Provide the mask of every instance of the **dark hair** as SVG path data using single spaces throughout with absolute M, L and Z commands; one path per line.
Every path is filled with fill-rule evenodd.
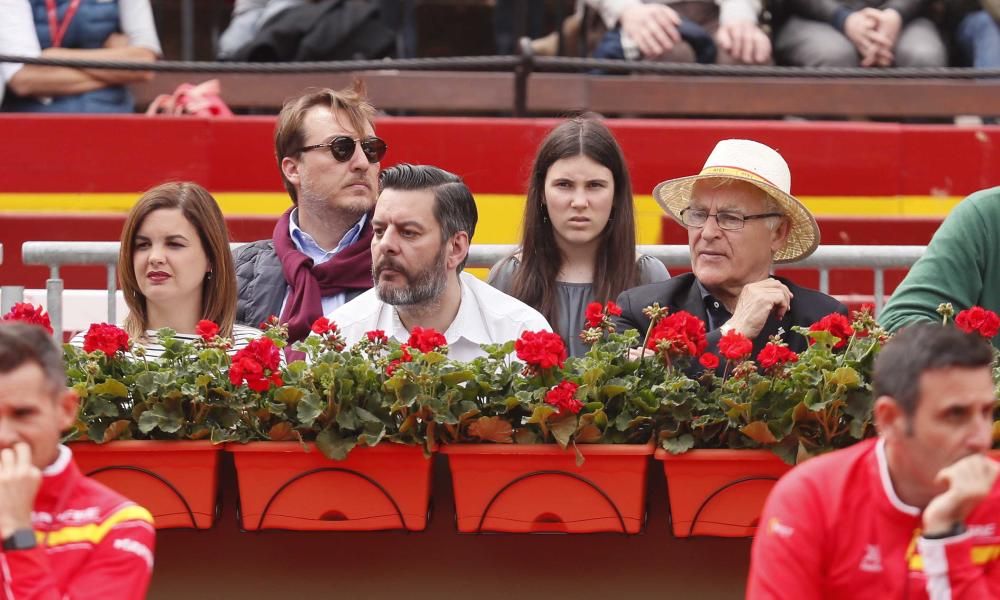
M 892 397 L 908 417 L 915 414 L 920 395 L 919 383 L 921 375 L 928 371 L 955 367 L 962 368 L 988 368 L 993 362 L 993 351 L 988 341 L 977 334 L 967 333 L 955 327 L 932 323 L 920 323 L 907 326 L 896 333 L 881 351 L 875 361 L 873 379 L 874 394 L 876 398 L 884 395 Z
M 28 363 L 35 363 L 43 370 L 46 381 L 55 393 L 61 392 L 66 386 L 66 378 L 62 353 L 46 330 L 36 325 L 14 321 L 0 321 L 0 373 L 9 373 Z
M 594 116 L 585 114 L 566 121 L 552 130 L 541 143 L 533 165 L 529 182 L 520 249 L 520 265 L 513 277 L 510 294 L 538 310 L 552 323 L 556 322 L 558 309 L 556 283 L 564 258 L 557 244 L 544 204 L 546 177 L 551 166 L 559 160 L 583 155 L 610 170 L 615 181 L 611 218 L 602 232 L 595 260 L 592 292 L 596 301 L 604 302 L 615 299 L 624 290 L 638 285 L 638 270 L 636 266 L 636 233 L 632 191 L 628 169 L 622 151 L 610 130 Z
M 228 233 L 222 213 L 213 197 L 205 188 L 193 182 L 170 182 L 148 190 L 134 205 L 127 217 L 122 231 L 118 263 L 118 277 L 129 312 L 124 322 L 124 328 L 134 340 L 144 337 L 148 322 L 146 299 L 140 290 L 133 266 L 136 235 L 146 217 L 158 209 L 179 209 L 198 233 L 202 246 L 212 270 L 212 277 L 205 280 L 203 287 L 201 319 L 211 320 L 220 326 L 220 335 L 227 337 L 231 335 L 235 319 L 237 300 L 235 268 L 229 245 Z
M 442 241 L 446 241 L 460 231 L 466 232 L 471 244 L 478 218 L 478 212 L 473 195 L 461 178 L 454 174 L 434 166 L 424 165 L 414 165 L 403 163 L 381 171 L 379 177 L 379 192 L 388 189 L 412 191 L 417 190 L 429 190 L 433 192 L 435 200 L 434 215 L 441 228 Z M 458 266 L 456 271 L 461 272 L 467 261 L 467 255 Z
M 280 174 L 285 187 L 294 204 L 297 204 L 297 193 L 291 182 L 285 176 L 280 164 L 284 158 L 299 155 L 298 149 L 305 145 L 305 134 L 303 125 L 306 113 L 316 105 L 343 112 L 357 135 L 363 137 L 366 124 L 373 125 L 375 110 L 366 98 L 365 88 L 361 80 L 356 80 L 351 88 L 340 90 L 309 88 L 298 96 L 288 99 L 284 104 L 278 118 L 274 134 L 275 152 Z

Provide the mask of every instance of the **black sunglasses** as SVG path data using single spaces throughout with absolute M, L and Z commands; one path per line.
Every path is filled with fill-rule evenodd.
M 346 162 L 354 155 L 356 144 L 360 143 L 362 151 L 370 163 L 379 163 L 387 152 L 387 145 L 382 139 L 372 136 L 359 141 L 347 136 L 338 136 L 329 142 L 302 147 L 297 152 L 301 152 L 321 148 L 329 148 L 332 155 L 337 162 Z

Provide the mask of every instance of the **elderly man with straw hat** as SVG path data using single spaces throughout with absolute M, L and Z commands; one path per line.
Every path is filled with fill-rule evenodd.
M 790 194 L 791 180 L 788 164 L 774 149 L 754 141 L 732 139 L 719 141 L 698 175 L 665 181 L 654 188 L 653 197 L 672 218 L 687 229 L 693 272 L 676 276 L 666 282 L 650 284 L 625 291 L 617 298 L 623 314 L 615 320 L 619 332 L 634 328 L 645 334 L 651 322 L 642 309 L 656 303 L 673 311 L 684 310 L 706 321 L 709 352 L 715 352 L 719 339 L 729 331 L 736 331 L 753 340 L 755 357 L 770 337 L 784 330 L 784 337 L 793 351 L 805 350 L 807 342 L 802 336 L 791 331 L 793 325 L 807 326 L 833 312 L 847 313 L 845 306 L 824 293 L 794 285 L 790 280 L 771 275 L 773 265 L 797 261 L 811 254 L 817 248 L 820 236 L 817 223 L 805 206 Z

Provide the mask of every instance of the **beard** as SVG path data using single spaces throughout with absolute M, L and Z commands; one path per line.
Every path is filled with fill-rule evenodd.
M 387 304 L 395 306 L 410 306 L 423 304 L 436 300 L 443 293 L 447 280 L 447 272 L 445 247 L 443 243 L 441 248 L 431 265 L 414 273 L 407 270 L 390 258 L 384 258 L 377 265 L 373 265 L 372 273 L 379 299 Z M 388 283 L 379 283 L 379 274 L 385 269 L 390 269 L 404 276 L 406 280 L 406 287 L 396 287 Z
M 321 219 L 325 215 L 335 215 L 340 218 L 356 221 L 373 208 L 375 203 L 375 197 L 349 195 L 337 196 L 324 189 L 322 184 L 312 179 L 311 174 L 307 171 L 303 171 L 300 175 L 300 187 L 297 194 L 297 205 L 309 214 Z

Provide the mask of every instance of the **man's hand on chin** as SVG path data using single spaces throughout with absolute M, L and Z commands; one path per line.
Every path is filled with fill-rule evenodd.
M 931 500 L 923 512 L 923 536 L 939 536 L 953 529 L 956 524 L 963 524 L 971 511 L 989 495 L 1000 472 L 1000 464 L 981 454 L 975 454 L 966 457 L 941 470 L 936 477 L 936 483 L 946 486 L 946 490 Z
M 732 318 L 726 323 L 734 330 L 751 339 L 755 338 L 763 328 L 772 311 L 780 320 L 789 309 L 793 295 L 786 285 L 773 278 L 768 278 L 763 280 L 745 285 L 741 291 Z
M 31 450 L 27 444 L 20 442 L 0 451 L 0 538 L 5 539 L 19 529 L 32 529 L 31 512 L 42 478 L 41 472 L 32 462 Z

